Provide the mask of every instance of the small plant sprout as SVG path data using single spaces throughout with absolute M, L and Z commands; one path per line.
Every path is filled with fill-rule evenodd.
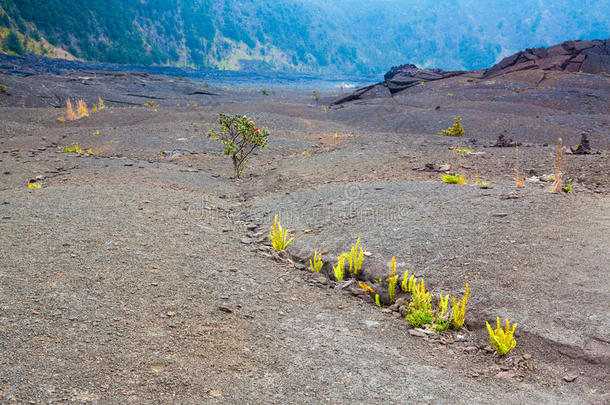
M 466 179 L 458 174 L 453 175 L 449 174 L 445 174 L 441 179 L 442 182 L 448 184 L 455 184 L 462 185 L 467 183 Z
M 393 303 L 396 301 L 396 285 L 398 280 L 398 276 L 396 273 L 396 260 L 394 256 L 393 255 L 390 265 L 390 275 L 387 279 L 388 283 L 388 290 L 390 302 Z
M 417 284 L 413 287 L 412 292 L 412 300 L 409 306 L 410 311 L 416 311 L 418 310 L 431 312 L 431 301 L 432 297 L 425 289 L 424 281 L 422 278 L 421 284 Z
M 564 159 L 566 148 L 562 146 L 562 140 L 560 137 L 558 140 L 558 147 L 554 161 L 554 180 L 551 191 L 557 193 L 563 190 L 562 173 L 564 163 Z
M 236 177 L 240 177 L 244 168 L 248 161 L 248 157 L 259 148 L 265 148 L 268 144 L 269 133 L 267 128 L 260 129 L 255 127 L 255 123 L 249 117 L 238 115 L 229 116 L 224 114 L 220 114 L 218 120 L 221 132 L 217 133 L 213 130 L 208 132 L 207 137 L 215 140 L 221 142 L 224 147 L 223 154 L 231 157 L 235 172 Z
M 333 271 L 337 282 L 342 282 L 344 278 L 344 273 L 345 259 L 349 257 L 348 255 L 344 254 L 342 254 L 338 259 L 338 261 L 337 266 L 333 266 Z
M 447 311 L 448 310 L 449 294 L 447 294 L 444 298 L 442 294 L 439 294 L 439 313 L 440 317 L 443 317 Z
M 572 191 L 572 179 L 570 179 L 569 181 L 568 179 L 568 183 L 564 188 L 563 186 L 563 191 L 566 193 L 571 193 Z
M 470 148 L 453 148 L 453 151 L 459 154 L 470 154 L 474 153 L 474 150 Z
M 458 116 L 454 118 L 455 123 L 452 126 L 445 130 L 442 130 L 437 134 L 443 136 L 461 137 L 465 135 L 465 132 L 461 124 L 461 122 L 462 118 Z
M 40 185 L 32 182 L 28 182 L 28 188 L 31 189 L 40 189 L 41 187 Z
M 466 305 L 468 300 L 469 292 L 470 292 L 468 284 L 466 284 L 466 289 L 465 294 L 461 301 L 457 302 L 454 296 L 452 299 L 453 308 L 452 306 L 453 318 L 452 322 L 454 330 L 459 330 L 463 326 L 465 319 Z
M 516 341 L 514 338 L 514 333 L 518 324 L 516 322 L 511 329 L 508 317 L 506 320 L 506 325 L 504 331 L 501 327 L 499 317 L 497 317 L 497 326 L 495 330 L 493 330 L 487 321 L 486 324 L 489 334 L 490 340 L 494 348 L 500 357 L 506 354 L 516 346 Z
M 381 307 L 380 297 L 379 294 L 376 294 L 375 297 L 375 302 L 378 307 Z
M 401 287 L 402 291 L 409 293 L 413 292 L 413 287 L 417 284 L 417 280 L 413 274 L 409 279 L 408 276 L 408 271 L 407 269 L 403 275 L 403 278 L 401 283 Z
M 71 146 L 67 146 L 62 149 L 62 152 L 67 153 L 75 153 L 79 154 L 83 153 L 82 149 L 80 148 L 78 143 L 75 143 Z
M 283 229 L 283 228 L 278 220 L 278 215 L 275 215 L 274 223 L 271 228 L 271 232 L 269 233 L 269 237 L 276 252 L 284 251 L 288 245 L 292 242 L 294 238 L 288 239 L 288 231 Z
M 318 252 L 314 250 L 314 257 L 312 261 L 310 258 L 310 269 L 314 272 L 320 272 L 321 269 L 323 265 L 323 263 L 321 259 L 322 253 L 318 254 Z
M 515 187 L 520 188 L 524 187 L 524 181 L 522 177 L 520 176 L 519 167 L 518 145 L 515 141 L 516 160 L 515 171 Z
M 357 275 L 361 268 L 364 256 L 364 251 L 359 246 L 360 238 L 358 238 L 357 242 L 351 249 L 349 254 L 348 259 L 350 266 L 350 271 L 353 275 Z

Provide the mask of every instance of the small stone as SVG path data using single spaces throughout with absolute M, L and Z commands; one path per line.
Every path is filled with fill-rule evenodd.
M 408 332 L 411 336 L 420 337 L 426 337 L 427 335 L 424 330 L 416 328 L 417 329 L 409 329 Z
M 371 255 L 372 257 L 372 253 L 367 251 L 363 252 L 364 256 L 370 257 Z
M 576 380 L 578 376 L 576 373 L 570 373 L 572 374 L 568 374 L 563 377 L 564 381 L 568 382 L 572 382 Z
M 493 353 L 494 351 L 494 349 L 490 346 L 485 346 L 483 350 L 484 350 L 489 353 Z
M 493 217 L 504 217 L 508 216 L 508 213 L 502 212 L 496 212 L 489 214 Z
M 438 169 L 438 171 L 443 172 L 451 171 L 449 170 L 451 169 L 449 164 L 442 164 Z
M 234 273 L 238 272 L 238 269 L 236 268 L 230 268 L 229 270 L 230 272 L 234 272 Z
M 515 377 L 516 374 L 512 371 L 501 371 L 494 376 L 494 377 L 500 379 L 509 379 Z
M 220 306 L 218 309 L 223 312 L 228 313 L 233 313 L 233 310 L 231 308 L 224 306 Z
M 530 360 L 532 357 L 532 355 L 530 354 L 524 354 L 523 357 L 524 360 Z
M 244 244 L 249 244 L 253 241 L 251 239 L 247 237 L 244 237 L 240 239 L 240 242 Z
M 382 314 L 383 313 L 389 314 L 393 312 L 390 308 L 383 308 L 382 310 Z
M 176 313 L 172 311 L 169 311 L 165 314 L 169 317 L 172 317 L 176 315 Z
M 309 233 L 313 231 L 310 229 L 306 229 L 302 232 L 307 233 Z
M 370 328 L 377 327 L 381 324 L 380 323 L 376 321 L 368 320 L 364 320 L 363 322 L 366 326 Z
M 478 347 L 474 346 L 469 346 L 465 348 L 464 347 L 464 352 L 469 354 L 476 353 L 478 351 Z

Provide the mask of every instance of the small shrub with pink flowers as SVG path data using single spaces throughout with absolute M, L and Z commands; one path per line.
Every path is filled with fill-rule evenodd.
M 253 120 L 245 115 L 235 115 L 231 116 L 220 113 L 218 120 L 220 127 L 220 133 L 212 130 L 207 134 L 207 138 L 211 138 L 222 143 L 224 147 L 223 154 L 231 157 L 235 172 L 236 177 L 240 177 L 244 168 L 248 161 L 248 157 L 257 149 L 266 147 L 268 144 L 269 133 L 267 128 L 257 128 Z

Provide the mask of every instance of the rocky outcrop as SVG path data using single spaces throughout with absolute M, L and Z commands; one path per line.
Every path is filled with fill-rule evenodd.
M 358 89 L 351 94 L 335 100 L 331 105 L 338 105 L 355 100 L 375 98 L 385 98 L 421 83 L 440 80 L 468 73 L 475 74 L 477 78 L 489 78 L 509 73 L 533 69 L 591 73 L 595 74 L 599 73 L 610 72 L 610 38 L 605 40 L 575 41 L 569 41 L 547 48 L 528 49 L 508 57 L 484 72 L 481 77 L 481 72 L 443 71 L 439 69 L 421 69 L 412 64 L 408 64 L 392 67 L 384 76 L 383 82 Z
M 440 80 L 468 73 L 463 71 L 452 71 L 446 72 L 439 69 L 423 69 L 411 64 L 407 64 L 391 68 L 389 72 L 385 74 L 383 82 L 358 89 L 352 93 L 333 102 L 331 105 L 339 105 L 351 101 L 359 99 L 364 99 L 390 97 L 394 94 L 419 84 Z
M 604 40 L 578 41 L 569 41 L 547 48 L 528 49 L 517 53 L 504 59 L 485 72 L 484 79 L 512 72 L 535 69 L 545 70 L 594 73 L 610 72 L 610 39 Z

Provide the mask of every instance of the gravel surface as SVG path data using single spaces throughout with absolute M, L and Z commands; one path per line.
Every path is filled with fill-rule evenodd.
M 609 278 L 608 133 L 593 129 L 592 145 L 600 154 L 566 157 L 566 175 L 574 179 L 574 195 L 551 195 L 548 183 L 528 182 L 523 190 L 514 188 L 514 149 L 484 148 L 494 131 L 458 140 L 437 137 L 438 124 L 417 113 L 423 107 L 402 105 L 394 114 L 376 115 L 375 108 L 392 111 L 382 100 L 325 112 L 308 93 L 278 90 L 274 97 L 227 89 L 214 102 L 193 104 L 170 85 L 156 89 L 168 99 L 166 105 L 107 109 L 79 121 L 58 123 L 61 110 L 40 106 L 0 107 L 0 403 L 354 403 L 394 401 L 408 403 L 609 403 Z M 275 257 L 263 241 L 276 212 L 295 238 L 294 253 L 326 248 L 328 260 L 350 247 L 358 236 L 372 256 L 365 260 L 385 264 L 395 254 L 400 267 L 421 276 L 432 291 L 461 296 L 466 281 L 471 287 L 466 329 L 445 335 L 419 337 L 395 311 L 378 307 L 295 263 Z M 273 132 L 270 147 L 254 157 L 242 180 L 232 179 L 230 164 L 203 134 L 213 126 L 217 112 L 246 113 Z M 525 131 L 519 157 L 522 172 L 528 177 L 551 173 L 554 142 Z M 519 323 L 516 349 L 501 360 L 485 349 L 489 344 L 483 324 L 499 316 Z M 527 111 L 506 111 L 504 89 L 467 93 L 461 97 L 480 97 L 488 106 L 479 110 L 481 123 L 495 108 L 504 109 L 516 127 L 528 127 Z M 586 128 L 555 104 L 552 113 L 541 111 L 546 128 L 577 134 Z M 50 77 L 11 78 L 11 96 L 0 96 L 2 104 L 10 97 L 28 100 L 26 93 L 46 80 L 68 80 Z M 440 184 L 441 173 L 424 169 L 427 164 L 446 165 L 470 179 L 466 186 Z M 414 131 L 396 130 L 382 123 L 402 112 L 427 124 Z M 583 119 L 607 125 L 607 87 Z M 94 101 L 97 87 L 72 81 L 71 94 Z M 100 154 L 64 154 L 60 149 L 75 142 Z M 99 79 L 106 94 L 124 95 L 114 80 Z M 461 157 L 448 148 L 467 146 L 484 153 Z M 575 74 L 564 77 L 566 90 L 587 79 Z M 491 185 L 489 190 L 472 185 L 477 174 Z M 454 93 L 473 83 L 448 83 Z M 527 92 L 517 92 L 515 105 L 527 102 Z M 26 187 L 31 178 L 41 189 Z

